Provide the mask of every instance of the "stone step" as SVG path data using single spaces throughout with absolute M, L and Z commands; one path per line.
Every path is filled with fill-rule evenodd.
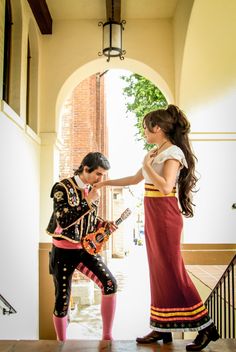
M 0 352 L 98 352 L 136 352 L 134 351 L 143 352 L 156 352 L 184 352 L 186 344 L 192 341 L 184 340 L 176 340 L 171 344 L 167 344 L 163 345 L 162 343 L 158 344 L 157 343 L 148 345 L 137 345 L 135 341 L 130 341 L 124 340 L 108 342 L 109 341 L 83 340 L 69 340 L 63 343 L 52 340 L 0 340 Z M 210 343 L 204 351 L 225 352 L 231 352 L 236 351 L 236 339 L 219 339 L 218 341 Z

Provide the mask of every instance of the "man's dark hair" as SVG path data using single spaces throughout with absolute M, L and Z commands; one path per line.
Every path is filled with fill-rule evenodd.
M 78 175 L 82 173 L 86 165 L 88 168 L 88 172 L 90 173 L 97 169 L 99 167 L 104 168 L 102 169 L 109 170 L 110 168 L 110 164 L 106 157 L 101 153 L 99 152 L 90 152 L 84 157 L 79 168 L 74 171 L 74 175 Z

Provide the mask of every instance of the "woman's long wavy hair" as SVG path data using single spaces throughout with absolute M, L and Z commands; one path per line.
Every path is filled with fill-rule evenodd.
M 197 159 L 193 153 L 190 144 L 189 140 L 188 135 L 190 131 L 190 124 L 185 114 L 176 106 L 171 104 L 165 109 L 160 109 L 150 112 L 144 117 L 143 122 L 148 130 L 152 133 L 154 126 L 159 126 L 165 134 L 172 144 L 177 145 L 183 152 L 185 156 L 188 166 L 188 168 L 184 167 L 180 170 L 178 181 L 178 186 L 179 200 L 182 212 L 183 215 L 187 217 L 193 217 L 193 211 L 192 192 L 195 192 L 194 188 L 195 188 L 197 180 L 198 180 L 195 174 L 195 162 Z

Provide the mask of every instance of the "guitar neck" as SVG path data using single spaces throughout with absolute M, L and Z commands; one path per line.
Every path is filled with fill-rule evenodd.
M 123 219 L 121 218 L 119 218 L 114 222 L 116 226 L 117 226 L 123 222 Z M 106 229 L 105 231 L 106 235 L 110 236 L 111 234 L 112 236 L 112 231 L 111 233 L 109 229 Z
M 116 226 L 120 225 L 131 213 L 131 211 L 128 207 L 115 222 L 114 222 Z
M 123 221 L 123 219 L 122 218 L 118 218 L 115 222 L 115 226 L 116 224 L 117 226 L 120 225 Z

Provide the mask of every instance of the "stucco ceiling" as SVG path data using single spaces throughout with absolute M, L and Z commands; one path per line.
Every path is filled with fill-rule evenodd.
M 100 20 L 106 18 L 106 0 L 46 0 L 47 4 L 53 20 L 94 19 Z M 177 4 L 178 0 L 121 0 L 121 18 L 126 20 L 131 19 L 146 19 L 165 18 L 169 18 L 173 17 Z

